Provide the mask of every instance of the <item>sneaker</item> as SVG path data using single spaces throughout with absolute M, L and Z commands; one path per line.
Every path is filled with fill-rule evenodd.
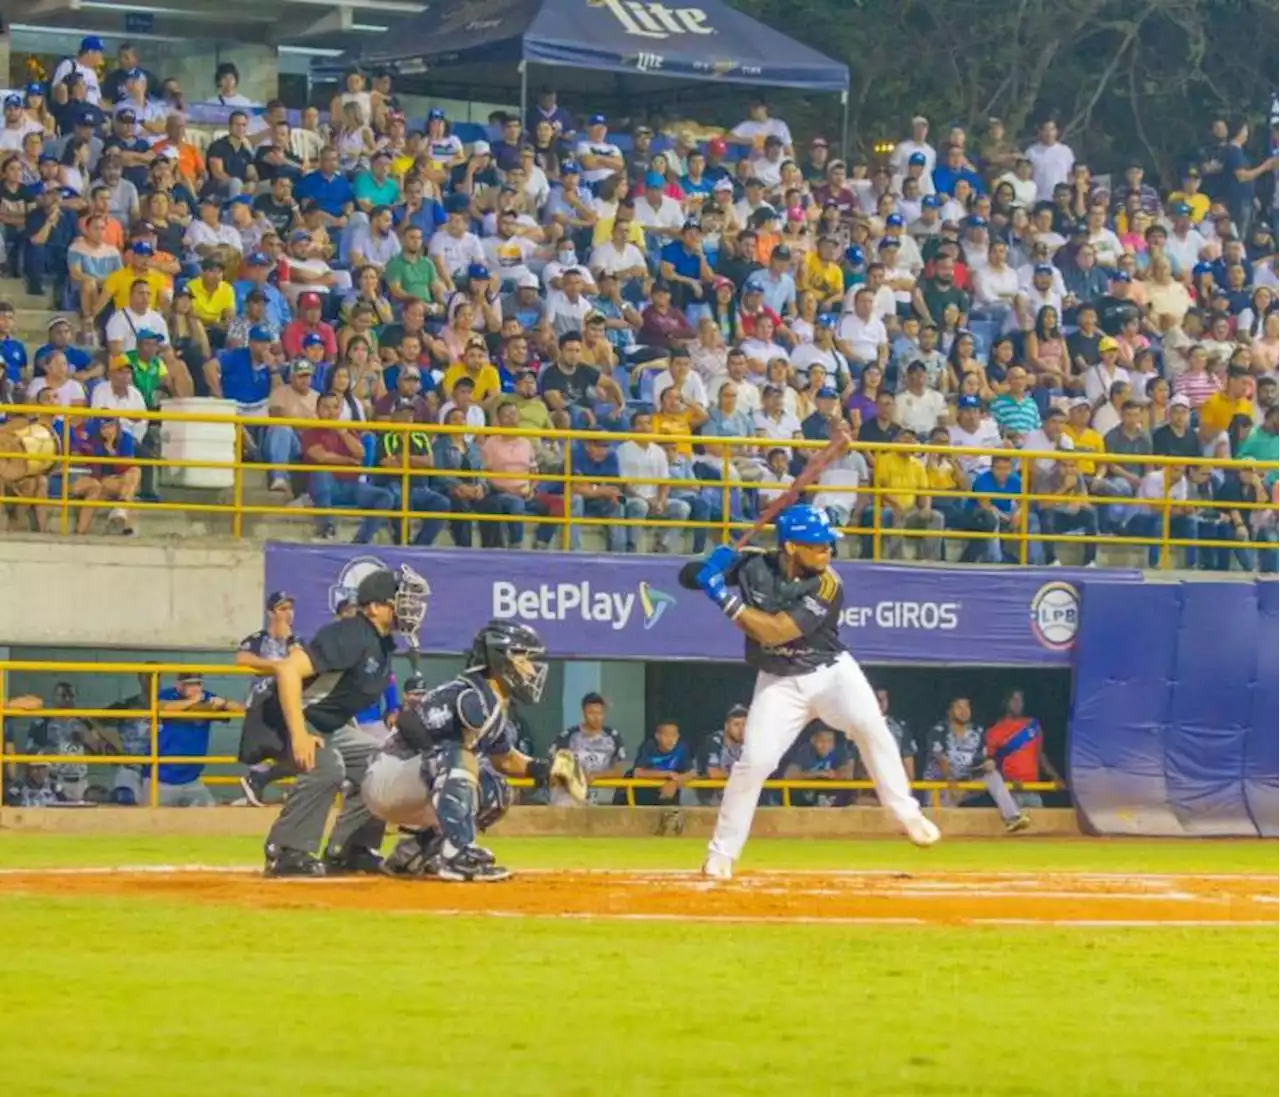
M 416 879 L 436 875 L 439 867 L 439 851 L 444 839 L 435 830 L 414 831 L 406 830 L 391 853 L 382 862 L 381 871 L 386 875 L 399 878 Z
M 274 493 L 291 494 L 291 488 L 289 480 L 284 477 L 276 477 L 271 479 L 268 490 Z
M 467 853 L 480 863 L 492 865 L 496 864 L 496 857 L 491 851 L 484 847 L 474 844 L 467 847 Z
M 940 840 L 941 835 L 937 826 L 930 820 L 921 814 L 906 822 L 907 835 L 914 844 L 921 847 L 928 847 Z
M 267 784 L 265 779 L 268 775 L 268 771 L 250 768 L 247 773 L 240 777 L 239 784 L 244 794 L 244 798 L 249 806 L 258 807 L 266 807 L 264 796 Z
M 117 507 L 110 510 L 107 517 L 107 533 L 118 533 L 127 526 L 127 513 L 121 508 Z
M 1031 817 L 1025 812 L 1021 812 L 1018 816 L 1005 820 L 1005 829 L 1007 834 L 1012 834 L 1024 831 L 1031 827 L 1032 823 Z
M 507 879 L 511 876 L 510 870 L 492 863 L 487 863 L 475 854 L 476 847 L 468 847 L 450 858 L 442 859 L 435 874 L 439 879 L 451 882 L 495 882 Z
M 383 873 L 383 858 L 375 851 L 358 845 L 346 848 L 331 846 L 325 852 L 323 863 L 326 875 L 331 876 L 360 875 L 379 875 Z
M 733 863 L 731 859 L 720 854 L 709 852 L 701 868 L 701 875 L 706 879 L 717 881 L 730 881 L 733 876 Z
M 273 878 L 302 877 L 318 878 L 326 875 L 325 865 L 317 858 L 302 851 L 285 848 L 268 846 L 266 853 L 266 861 L 264 869 L 264 876 Z

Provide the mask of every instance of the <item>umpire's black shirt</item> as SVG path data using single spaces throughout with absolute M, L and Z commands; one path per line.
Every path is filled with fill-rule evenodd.
M 389 681 L 395 642 L 392 636 L 382 636 L 363 614 L 325 624 L 305 646 L 315 671 L 303 684 L 303 709 L 307 724 L 320 734 L 330 734 L 352 721 L 355 716 L 379 701 Z M 270 725 L 284 729 L 284 720 L 274 687 L 265 697 L 263 716 Z
M 748 637 L 746 641 L 747 664 L 758 671 L 780 676 L 801 675 L 831 664 L 846 649 L 838 634 L 843 598 L 842 584 L 836 573 L 830 569 L 803 580 L 786 580 L 778 553 L 772 552 L 750 557 L 737 573 L 739 588 L 747 605 L 770 613 L 783 612 L 792 618 L 802 632 L 798 638 L 785 645 L 765 646 Z

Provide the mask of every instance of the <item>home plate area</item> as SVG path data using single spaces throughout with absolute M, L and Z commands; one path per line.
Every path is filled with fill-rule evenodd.
M 1262 875 L 1156 875 L 1049 873 L 744 872 L 731 882 L 709 882 L 692 872 L 528 871 L 496 884 L 453 884 L 368 877 L 310 880 L 263 880 L 254 870 L 169 866 L 137 868 L 20 871 L 2 874 L 0 886 L 6 890 L 141 897 L 271 908 L 343 908 L 442 916 L 561 917 L 639 920 L 718 920 L 768 923 L 1184 926 L 1277 924 L 1278 878 Z

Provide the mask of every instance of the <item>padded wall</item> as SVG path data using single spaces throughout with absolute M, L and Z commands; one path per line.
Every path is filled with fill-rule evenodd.
M 1084 824 L 1096 833 L 1159 836 L 1252 836 L 1277 833 L 1278 690 L 1277 686 L 1277 584 L 1216 583 L 1083 585 L 1080 628 L 1074 649 L 1075 671 L 1068 757 L 1070 783 Z

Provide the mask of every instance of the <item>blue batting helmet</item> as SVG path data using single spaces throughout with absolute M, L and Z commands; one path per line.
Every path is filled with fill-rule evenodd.
M 834 544 L 840 537 L 824 510 L 808 504 L 795 504 L 782 511 L 776 521 L 777 540 L 780 545 L 790 541 L 802 544 Z

